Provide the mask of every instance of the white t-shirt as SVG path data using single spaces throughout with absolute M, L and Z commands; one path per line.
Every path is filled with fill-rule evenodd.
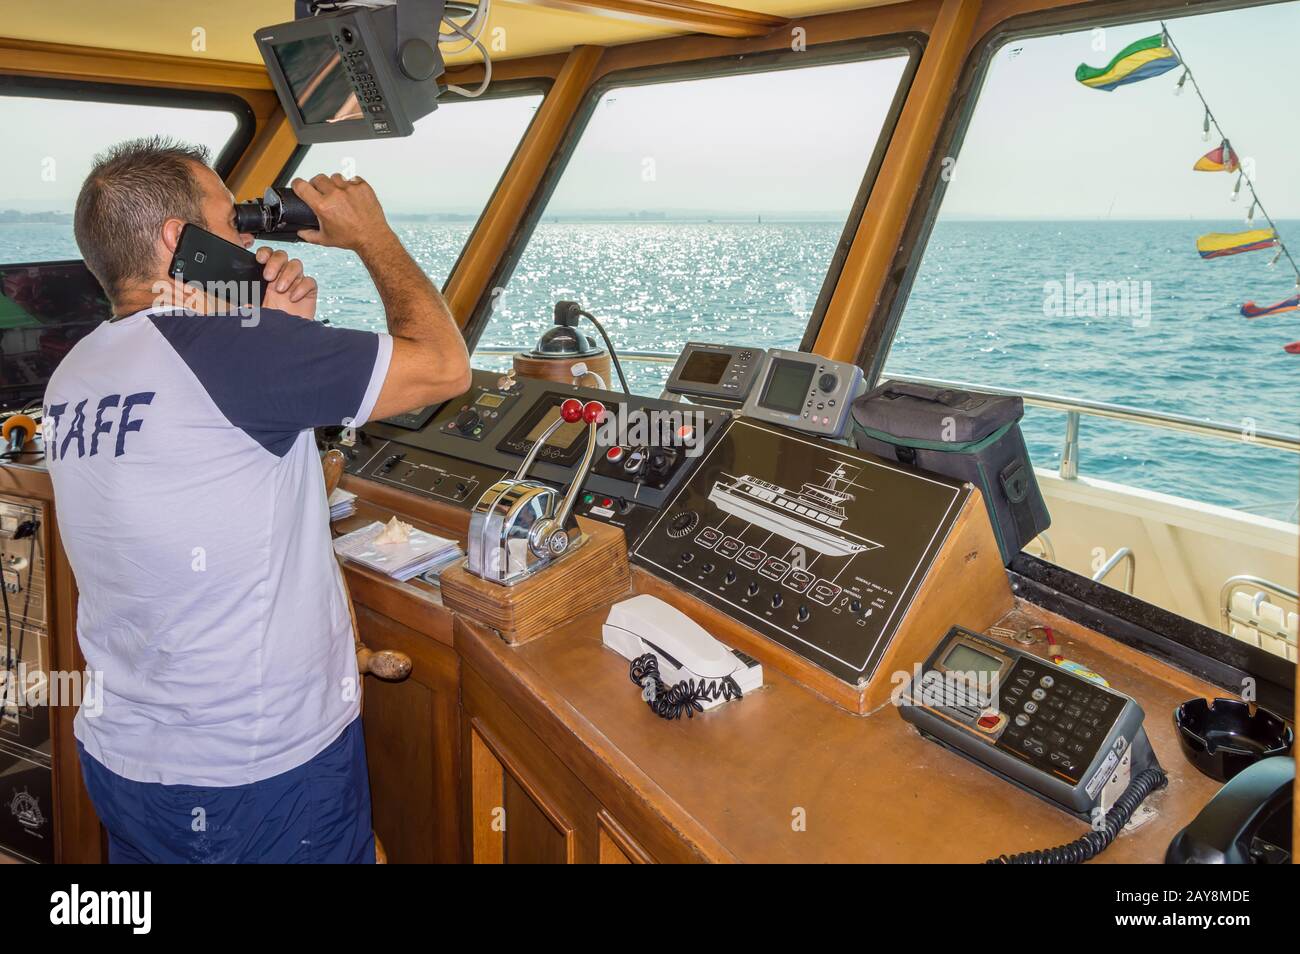
M 332 550 L 322 472 L 312 427 L 367 421 L 386 375 L 393 345 L 390 336 L 326 326 L 267 309 L 257 320 L 151 309 L 102 325 L 78 343 L 56 368 L 45 394 L 42 426 L 59 530 L 78 585 L 77 633 L 90 673 L 102 673 L 102 712 L 83 704 L 74 731 L 88 753 L 118 775 L 141 782 L 228 787 L 262 780 L 301 765 L 326 748 L 359 713 L 353 637 L 340 574 Z

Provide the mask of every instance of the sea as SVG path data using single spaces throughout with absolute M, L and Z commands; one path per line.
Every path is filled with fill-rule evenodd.
M 1219 221 L 1074 222 L 940 221 L 928 243 L 888 356 L 885 372 L 1109 403 L 1221 422 L 1233 430 L 1232 439 L 1211 438 L 1085 415 L 1080 422 L 1079 474 L 1296 522 L 1300 455 L 1260 445 L 1259 433 L 1300 434 L 1300 356 L 1284 353 L 1283 344 L 1300 339 L 1300 310 L 1250 322 L 1238 313 L 1243 300 L 1269 304 L 1294 294 L 1295 277 L 1284 260 L 1270 267 L 1270 250 L 1202 261 L 1194 250 L 1197 235 L 1245 227 Z M 493 293 L 492 316 L 480 344 L 527 350 L 550 324 L 556 299 L 576 299 L 603 322 L 617 349 L 675 351 L 691 340 L 796 348 L 814 308 L 842 225 L 836 222 L 755 221 L 543 221 L 504 288 Z M 318 318 L 342 326 L 381 330 L 384 317 L 373 284 L 355 256 L 342 250 L 293 245 L 321 286 Z M 398 221 L 394 225 L 409 250 L 437 282 L 445 281 L 472 227 L 468 222 Z M 55 260 L 80 257 L 66 223 L 0 223 L 0 262 Z M 1029 407 L 1023 425 L 1032 460 L 1041 467 L 1058 468 L 1067 427 L 1064 412 Z M 657 395 L 670 366 L 628 360 L 624 366 L 634 391 Z M 509 357 L 478 355 L 476 366 L 504 369 Z M 1300 222 L 1279 222 L 1280 234 L 1300 238 Z

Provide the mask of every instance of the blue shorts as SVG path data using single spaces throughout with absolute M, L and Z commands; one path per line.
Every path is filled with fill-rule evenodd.
M 366 756 L 361 721 L 358 717 L 326 749 L 305 764 L 260 782 L 230 787 L 207 787 L 136 782 L 116 775 L 78 746 L 85 783 L 97 814 L 109 834 L 109 863 L 374 863 L 374 847 Z

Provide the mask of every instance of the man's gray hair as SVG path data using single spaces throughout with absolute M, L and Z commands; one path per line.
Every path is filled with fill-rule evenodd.
M 203 226 L 202 189 L 193 164 L 208 165 L 209 153 L 207 148 L 157 136 L 121 142 L 95 157 L 94 165 L 82 187 L 75 206 L 74 225 L 75 239 L 88 267 L 112 299 L 124 294 L 130 282 L 156 279 L 156 241 L 164 221 L 173 218 Z

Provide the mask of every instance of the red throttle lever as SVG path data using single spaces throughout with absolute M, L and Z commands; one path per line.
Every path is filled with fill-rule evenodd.
M 562 404 L 560 410 L 562 419 L 569 423 L 576 423 L 581 420 L 585 420 L 588 424 L 599 424 L 603 419 L 605 412 L 605 406 L 599 401 L 590 401 L 585 404 L 575 398 L 568 398 Z
M 589 471 L 596 445 L 596 428 L 605 417 L 605 407 L 600 401 L 590 401 L 585 404 L 575 399 L 566 399 L 561 406 L 561 417 L 568 423 L 586 422 L 588 426 L 588 436 L 586 452 L 574 472 L 571 483 L 553 519 L 548 526 L 534 531 L 540 537 L 544 534 L 546 538 L 544 544 L 552 556 L 557 556 L 566 551 L 570 545 L 569 521 L 577 497 Z M 539 549 L 542 542 L 539 538 Z

